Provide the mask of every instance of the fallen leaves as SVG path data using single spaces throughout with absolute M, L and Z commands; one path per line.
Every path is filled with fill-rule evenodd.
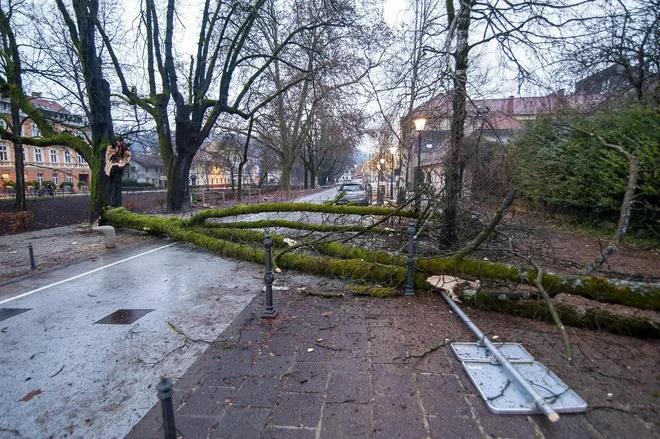
M 18 401 L 23 402 L 27 402 L 34 398 L 36 396 L 42 393 L 43 393 L 40 388 L 36 390 L 32 391 L 27 394 L 21 399 Z
M 327 311 L 320 314 L 324 317 L 328 317 L 332 315 L 334 313 L 331 311 Z

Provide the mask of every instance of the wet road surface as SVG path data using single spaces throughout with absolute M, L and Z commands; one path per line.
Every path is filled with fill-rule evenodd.
M 37 275 L 0 287 L 0 371 L 0 397 L 3 401 L 0 413 L 0 437 L 48 437 L 121 438 L 157 401 L 155 387 L 160 375 L 180 377 L 206 349 L 209 342 L 221 333 L 260 290 L 262 282 L 261 266 L 222 259 L 188 245 L 157 239 L 134 248 L 109 251 L 99 258 Z

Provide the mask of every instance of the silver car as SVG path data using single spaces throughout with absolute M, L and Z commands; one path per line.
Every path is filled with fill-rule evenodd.
M 345 193 L 337 202 L 337 204 L 349 204 L 347 203 L 362 205 L 370 205 L 369 193 L 363 185 L 359 183 L 343 183 L 338 190 L 338 194 Z

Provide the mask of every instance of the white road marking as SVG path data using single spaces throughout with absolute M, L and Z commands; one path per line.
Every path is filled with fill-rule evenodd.
M 0 305 L 4 304 L 17 299 L 25 297 L 44 290 L 94 273 L 99 271 L 131 260 L 157 251 L 177 244 L 176 242 L 164 246 L 141 253 L 113 263 L 109 264 L 87 272 L 74 276 L 70 278 L 59 281 L 13 297 L 0 301 Z

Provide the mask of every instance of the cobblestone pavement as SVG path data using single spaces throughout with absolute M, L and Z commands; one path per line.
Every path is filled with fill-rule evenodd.
M 427 294 L 414 297 L 385 300 L 347 297 L 336 299 L 301 296 L 294 286 L 287 292 L 276 292 L 275 306 L 279 313 L 277 319 L 260 321 L 263 297 L 257 297 L 196 363 L 175 385 L 176 425 L 183 438 L 436 438 L 470 438 L 493 437 L 522 438 L 599 438 L 605 436 L 583 415 L 563 415 L 559 423 L 551 424 L 542 416 L 508 416 L 491 414 L 476 393 L 445 341 L 473 341 L 471 334 L 438 296 Z M 162 438 L 160 405 L 156 405 L 129 434 L 128 438 Z

